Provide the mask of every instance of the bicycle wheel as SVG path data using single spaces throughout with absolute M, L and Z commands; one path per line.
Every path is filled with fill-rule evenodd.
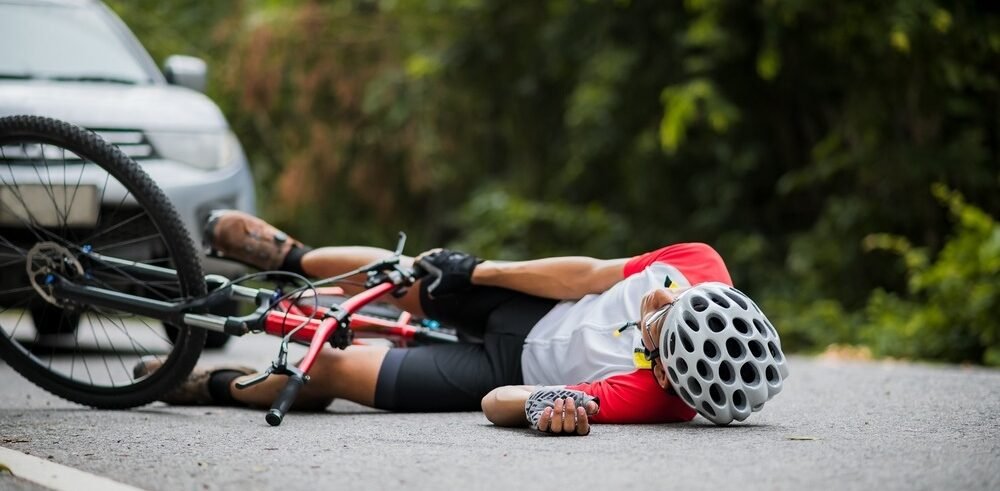
M 204 294 L 206 289 L 197 252 L 171 203 L 142 169 L 116 147 L 103 141 L 94 133 L 66 123 L 42 117 L 16 116 L 0 118 L 0 357 L 29 380 L 56 395 L 81 404 L 102 408 L 129 408 L 149 403 L 178 384 L 193 368 L 205 342 L 205 330 L 179 326 L 176 340 L 171 343 L 159 322 L 132 314 L 66 302 L 55 297 L 40 278 L 51 271 L 74 282 L 170 302 Z M 177 276 L 169 281 L 141 281 L 115 265 L 99 259 L 93 253 L 175 269 Z M 142 378 L 133 377 L 132 367 L 142 357 L 153 357 L 163 362 L 160 369 Z

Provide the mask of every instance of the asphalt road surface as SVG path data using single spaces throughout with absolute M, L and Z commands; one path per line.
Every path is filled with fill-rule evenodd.
M 523 430 L 492 427 L 480 413 L 388 414 L 338 400 L 324 413 L 291 413 L 280 428 L 268 427 L 262 411 L 224 408 L 182 408 L 156 404 L 131 411 L 96 411 L 65 402 L 36 388 L 0 361 L 0 445 L 149 490 L 202 489 L 545 489 L 962 489 L 1000 490 L 1000 370 L 887 362 L 845 362 L 792 357 L 785 390 L 746 422 L 719 428 L 698 417 L 692 423 L 668 425 L 598 425 L 589 437 L 548 437 Z M 264 368 L 277 348 L 273 338 L 251 337 L 231 344 L 224 352 L 205 353 L 206 360 L 237 360 Z M 0 476 L 0 488 L 37 489 L 32 484 Z

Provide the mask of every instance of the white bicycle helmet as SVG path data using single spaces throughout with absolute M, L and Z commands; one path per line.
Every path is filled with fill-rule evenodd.
M 724 283 L 702 283 L 681 293 L 667 312 L 659 339 L 660 359 L 673 386 L 683 400 L 705 418 L 719 425 L 725 425 L 734 420 L 741 421 L 762 408 L 765 402 L 781 391 L 783 380 L 788 377 L 788 370 L 777 332 L 757 305 L 743 293 Z

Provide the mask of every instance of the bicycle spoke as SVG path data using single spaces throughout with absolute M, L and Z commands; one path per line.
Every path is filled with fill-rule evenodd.
M 75 185 L 73 189 L 73 193 L 66 207 L 68 217 L 68 211 L 73 209 L 77 194 L 82 182 L 83 177 L 87 164 L 86 160 L 81 160 L 80 173 L 78 177 Z M 62 149 L 64 163 L 65 161 L 65 149 Z
M 26 211 L 29 209 L 19 191 L 20 187 L 18 185 L 10 186 L 2 176 L 0 176 L 0 184 L 2 184 L 11 191 L 25 209 Z M 15 210 L 6 205 L 4 205 L 20 222 L 26 226 L 29 230 L 40 242 L 44 240 L 39 236 L 30 220 L 26 223 L 23 218 L 18 215 Z M 12 181 L 16 181 L 13 176 L 13 173 L 11 172 Z
M 130 245 L 147 241 L 159 237 L 159 234 L 152 234 L 150 235 L 133 238 L 111 244 L 102 244 L 101 247 L 103 250 L 107 250 L 119 248 L 126 245 Z
M 102 357 L 102 361 L 108 374 L 109 379 L 111 379 L 112 386 L 114 386 L 113 381 L 113 377 L 111 374 L 110 368 L 108 365 L 106 358 Z M 99 338 L 98 340 L 96 329 L 92 329 L 91 332 L 95 343 L 98 347 L 98 351 L 102 350 Z M 99 323 L 104 331 L 103 323 Z
M 102 323 L 102 330 L 104 333 L 109 345 L 114 353 L 115 353 L 122 368 L 125 373 L 128 373 L 128 369 L 126 368 L 125 363 L 118 351 L 114 349 L 114 342 L 111 338 L 106 328 L 104 328 Z M 113 323 L 112 325 L 118 327 L 118 325 Z M 124 329 L 119 329 L 122 330 L 124 333 Z
M 6 336 L 11 339 L 14 339 L 16 333 L 25 312 L 22 308 L 20 315 L 15 323 L 13 330 Z M 23 299 L 23 300 L 11 306 L 6 308 L 0 312 L 2 314 L 14 308 L 20 307 L 28 303 L 29 299 Z
M 11 249 L 16 251 L 22 255 L 25 255 L 28 251 L 17 246 L 4 237 L 0 235 L 0 240 L 3 244 Z
M 115 271 L 116 271 L 124 277 L 130 280 L 135 284 L 143 284 L 147 283 L 140 280 L 129 274 L 120 268 L 113 265 L 107 263 L 102 262 L 99 263 L 110 268 Z M 152 292 L 158 295 L 160 299 L 168 301 L 174 300 L 170 298 L 154 289 Z
M 170 340 L 159 333 L 159 331 L 154 328 L 137 316 L 133 316 L 136 320 L 143 323 L 150 331 L 152 333 L 160 339 L 167 343 L 170 343 Z M 109 289 L 113 289 L 108 285 L 96 278 L 94 279 L 103 285 L 105 287 Z M 142 348 L 148 353 L 152 354 L 149 350 L 144 347 Z M 103 315 L 105 315 L 101 312 L 97 312 Z
M 144 210 L 143 212 L 119 223 L 109 228 L 101 230 L 101 231 L 91 235 L 86 238 L 79 241 L 82 244 L 89 244 L 96 238 L 109 232 L 113 231 L 122 227 L 143 216 L 148 216 Z M 101 247 L 107 247 L 106 245 Z
M 122 294 L 170 302 L 179 302 L 202 290 L 200 268 L 191 260 L 196 257 L 170 205 L 148 199 L 156 185 L 127 159 L 123 160 L 112 145 L 87 137 L 84 129 L 35 117 L 5 118 L 0 130 L 0 217 L 0 346 L 10 350 L 14 367 L 30 379 L 64 398 L 101 407 L 119 407 L 145 403 L 150 395 L 179 380 L 181 370 L 191 367 L 200 348 L 189 343 L 174 344 L 160 321 L 111 308 L 87 306 L 66 309 L 47 303 L 29 276 L 50 271 L 80 286 L 97 287 Z M 146 356 L 168 364 L 154 377 L 137 381 L 130 364 Z M 161 277 L 134 267 L 102 261 L 101 256 L 172 269 L 181 264 L 176 276 Z M 202 339 L 202 331 L 189 332 L 182 326 L 180 335 Z
M 49 186 L 42 185 L 46 190 L 52 200 L 53 208 L 57 213 L 60 211 L 55 195 L 55 191 L 52 186 L 51 179 L 49 179 Z M 65 208 L 65 186 L 63 186 L 64 202 L 63 214 L 59 216 L 62 218 L 61 223 L 64 225 L 59 229 L 63 232 L 65 232 L 65 225 L 68 220 L 68 212 Z M 41 157 L 48 174 L 49 164 L 46 156 L 45 145 L 40 143 Z M 39 181 L 43 181 L 38 170 L 38 166 L 32 166 Z M 65 160 L 63 161 L 64 177 L 63 181 L 65 184 Z
M 26 261 L 22 258 L 18 258 L 14 260 L 6 263 L 0 264 L 0 269 L 2 269 L 19 263 L 23 263 Z M 0 254 L 0 256 L 5 256 L 1 254 Z
M 0 295 L 23 292 L 34 291 L 34 287 L 29 285 L 24 287 L 18 287 L 6 290 L 0 291 Z

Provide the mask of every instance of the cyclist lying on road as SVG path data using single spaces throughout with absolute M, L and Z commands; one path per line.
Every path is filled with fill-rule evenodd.
M 548 433 L 588 434 L 591 423 L 660 423 L 690 421 L 697 413 L 719 424 L 744 419 L 779 391 L 787 370 L 776 331 L 750 299 L 732 287 L 729 273 L 717 252 L 705 244 L 684 242 L 631 258 L 603 260 L 586 257 L 560 257 L 518 262 L 485 261 L 461 252 L 437 249 L 417 256 L 442 271 L 441 283 L 431 292 L 423 280 L 399 299 L 388 299 L 414 315 L 436 319 L 482 341 L 400 348 L 354 345 L 342 351 L 325 346 L 293 408 L 322 410 L 338 397 L 380 409 L 411 412 L 483 410 L 489 421 L 501 426 L 529 426 Z M 234 211 L 215 212 L 206 227 L 206 240 L 217 254 L 266 270 L 285 270 L 311 277 L 331 277 L 391 255 L 391 251 L 367 247 L 328 247 L 311 249 L 258 218 Z M 197 367 L 187 381 L 162 399 L 171 404 L 270 406 L 285 383 L 285 376 L 274 376 L 255 386 L 237 391 L 235 382 L 255 371 L 244 367 Z M 136 366 L 137 377 L 155 368 L 155 360 Z M 414 258 L 404 257 L 401 264 L 412 267 Z

